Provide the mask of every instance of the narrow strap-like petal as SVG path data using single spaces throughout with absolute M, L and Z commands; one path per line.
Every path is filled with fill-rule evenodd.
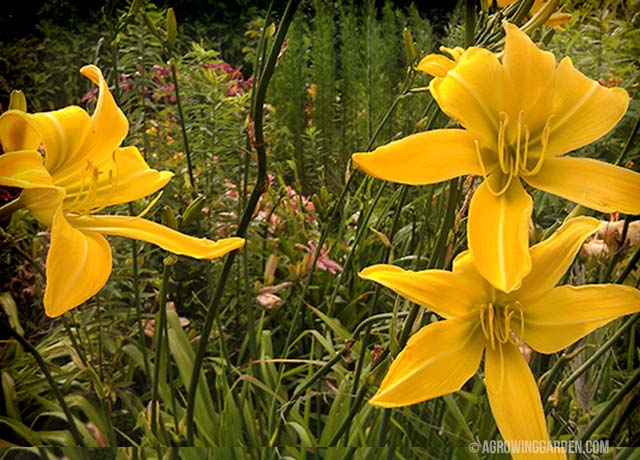
M 536 175 L 523 178 L 532 186 L 570 200 L 587 207 L 603 212 L 621 212 L 634 215 L 640 213 L 640 173 L 592 159 L 568 157 L 549 157 L 545 161 L 541 171 Z
M 93 216 L 70 217 L 69 221 L 75 227 L 83 231 L 91 231 L 109 235 L 126 237 L 144 241 L 157 245 L 164 249 L 173 253 L 201 259 L 210 259 L 220 257 L 231 251 L 242 247 L 246 241 L 242 238 L 234 237 L 214 241 L 203 238 L 192 237 L 151 221 L 137 217 L 97 215 Z
M 563 349 L 599 327 L 621 316 L 640 311 L 640 291 L 629 286 L 602 284 L 604 285 L 564 286 L 554 288 L 545 295 L 525 304 L 525 330 L 523 340 L 535 350 L 544 353 L 554 353 Z
M 479 303 L 487 297 L 486 290 L 488 284 L 481 279 L 466 278 L 448 271 L 440 270 L 409 271 L 396 266 L 380 264 L 365 268 L 358 274 L 361 278 L 377 282 L 412 301 L 430 309 L 445 318 L 454 318 L 466 316 L 473 310 L 473 306 Z
M 533 246 L 530 251 L 532 260 L 532 270 L 524 279 L 521 287 L 517 293 L 518 298 L 525 302 L 527 298 L 538 297 L 554 287 L 566 273 L 585 240 L 590 235 L 594 233 L 602 225 L 600 221 L 594 218 L 584 216 L 571 219 L 563 224 L 560 228 L 544 241 Z
M 36 151 L 14 151 L 0 155 L 0 185 L 5 186 L 23 188 L 31 188 L 53 186 L 53 180 L 45 168 L 42 161 L 42 156 Z
M 129 124 L 124 114 L 117 105 L 99 68 L 93 65 L 89 65 L 82 68 L 80 72 L 98 86 L 99 92 L 98 101 L 94 112 L 91 117 L 91 132 L 82 147 L 84 155 L 96 163 L 103 163 L 123 141 L 129 129 Z
M 470 203 L 468 226 L 468 235 L 469 247 L 478 271 L 496 288 L 507 293 L 519 287 L 523 279 L 531 269 L 531 261 L 528 244 L 529 234 L 529 223 L 533 205 L 531 197 L 525 192 L 519 180 L 515 178 L 504 194 L 497 196 L 490 192 L 486 179 L 476 191 Z
M 464 383 L 476 373 L 481 359 L 484 346 L 484 338 L 479 328 L 472 321 L 446 320 L 427 325 L 411 337 L 406 346 L 393 362 L 378 391 L 370 401 L 371 404 L 382 407 L 396 407 L 410 405 L 447 394 L 459 390 Z
M 482 175 L 482 167 L 479 161 L 473 138 L 467 131 L 456 129 L 444 129 L 424 132 L 412 135 L 377 148 L 374 152 L 357 153 L 352 156 L 353 162 L 369 175 L 386 180 L 413 185 L 432 184 L 463 175 Z
M 501 435 L 507 443 L 513 443 L 514 448 L 510 451 L 514 460 L 557 459 L 566 458 L 563 453 L 544 452 L 550 446 L 530 443 L 527 445 L 526 441 L 536 441 L 543 444 L 549 440 L 541 399 L 535 380 L 526 362 L 516 346 L 510 343 L 498 346 L 495 350 L 487 348 L 485 360 L 485 380 L 490 407 Z
M 60 207 L 55 214 L 51 231 L 51 246 L 48 253 L 46 265 L 46 285 L 44 299 L 45 313 L 51 317 L 56 317 L 79 305 L 93 296 L 104 286 L 112 270 L 112 262 L 111 249 L 105 238 L 98 233 L 87 231 L 80 231 L 72 227 L 66 220 Z

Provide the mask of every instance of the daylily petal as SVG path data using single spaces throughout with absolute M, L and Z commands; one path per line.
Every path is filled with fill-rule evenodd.
M 552 53 L 540 50 L 523 31 L 513 24 L 505 23 L 506 37 L 503 63 L 505 70 L 505 76 L 513 94 L 511 100 L 516 105 L 509 110 L 512 121 L 508 127 L 515 131 L 517 126 L 519 112 L 523 110 L 523 123 L 527 124 L 533 130 L 542 129 L 547 120 L 551 94 L 548 87 L 552 82 L 556 66 L 556 60 Z
M 490 192 L 486 179 L 475 192 L 470 204 L 468 224 L 468 235 L 469 247 L 478 271 L 496 288 L 507 293 L 519 287 L 522 280 L 531 270 L 531 261 L 528 245 L 529 222 L 533 205 L 531 197 L 525 192 L 519 180 L 515 178 L 505 193 L 496 196 Z
M 524 278 L 522 286 L 515 294 L 523 301 L 543 294 L 554 287 L 561 279 L 569 268 L 585 240 L 590 235 L 603 225 L 600 221 L 594 218 L 583 216 L 571 219 L 565 223 L 548 238 L 542 242 L 535 245 L 530 249 L 532 264 L 531 272 Z
M 452 272 L 462 278 L 468 281 L 473 286 L 477 293 L 478 298 L 485 300 L 495 298 L 495 288 L 479 273 L 470 250 L 465 250 L 457 255 L 454 259 L 452 265 Z
M 629 286 L 606 284 L 601 285 L 569 286 L 556 287 L 534 301 L 529 302 L 524 305 L 525 313 L 525 330 L 523 340 L 535 350 L 544 353 L 554 353 L 568 346 L 594 330 L 621 316 L 640 311 L 640 291 Z
M 562 197 L 596 210 L 607 213 L 616 211 L 628 214 L 640 214 L 640 173 L 592 159 L 569 157 L 547 157 L 541 170 L 537 175 L 524 178 L 531 186 Z
M 23 116 L 24 112 L 17 110 L 9 110 L 0 116 L 0 145 L 4 152 L 8 152 L 22 150 L 37 150 L 41 142 L 40 135 L 28 124 Z
M 435 312 L 446 319 L 461 317 L 470 314 L 473 305 L 481 301 L 483 297 L 484 286 L 471 279 L 467 279 L 452 272 L 441 270 L 408 271 L 396 266 L 380 264 L 365 268 L 358 274 L 361 278 L 377 282 L 391 289 L 398 294 Z
M 46 285 L 44 299 L 45 313 L 51 317 L 56 317 L 77 306 L 97 293 L 105 284 L 111 272 L 112 266 L 111 248 L 105 238 L 98 233 L 78 230 L 72 227 L 65 218 L 60 207 L 53 218 L 51 234 L 51 246 L 48 253 L 46 264 Z
M 30 114 L 20 111 L 10 111 L 3 115 L 2 124 L 7 123 L 7 138 L 19 137 L 21 131 L 26 132 L 27 139 L 20 141 L 35 150 L 42 140 L 45 152 L 45 164 L 46 168 L 54 178 L 57 171 L 68 164 L 72 164 L 82 159 L 83 153 L 79 149 L 91 126 L 89 116 L 82 108 L 75 106 L 70 106 L 59 110 L 34 114 Z M 33 146 L 35 138 L 33 133 L 37 133 L 37 145 Z M 18 139 L 13 139 L 10 144 L 16 143 Z M 6 148 L 4 139 L 2 139 L 3 148 Z
M 47 187 L 45 188 L 31 188 L 23 190 L 20 196 L 21 203 L 27 208 L 34 218 L 38 220 L 41 224 L 47 227 L 52 227 L 54 216 L 62 204 L 65 194 L 64 188 L 55 187 Z
M 161 172 L 150 168 L 136 147 L 131 147 L 118 148 L 113 154 L 110 161 L 94 172 L 79 170 L 77 175 L 69 177 L 72 181 L 63 184 L 67 193 L 65 208 L 69 211 L 99 209 L 104 207 L 133 201 L 147 196 L 157 191 L 166 185 L 174 175 L 166 170 Z M 92 174 L 98 177 L 92 178 Z
M 443 129 L 423 132 L 406 137 L 377 148 L 374 152 L 356 153 L 352 155 L 353 162 L 369 175 L 386 180 L 415 185 L 432 184 L 463 175 L 471 174 L 476 175 L 482 174 L 482 170 L 472 136 L 468 132 L 458 129 Z
M 494 150 L 497 146 L 498 119 L 500 112 L 505 111 L 504 91 L 505 81 L 504 68 L 494 54 L 485 49 L 474 47 L 468 49 L 463 53 L 454 69 L 449 70 L 445 78 L 434 78 L 430 84 L 430 91 L 437 103 L 445 113 L 457 121 L 487 148 Z
M 478 327 L 468 320 L 446 320 L 430 324 L 423 328 L 411 337 L 406 346 L 393 362 L 378 391 L 369 402 L 373 405 L 383 407 L 398 407 L 417 403 L 459 390 L 464 383 L 476 373 L 481 359 L 484 346 L 484 336 Z
M 114 154 L 113 159 L 114 183 L 113 190 L 108 197 L 108 205 L 124 203 L 142 198 L 154 193 L 165 186 L 173 177 L 173 173 L 168 171 L 159 171 L 150 168 L 136 147 L 131 146 L 129 147 L 119 148 Z
M 560 63 L 556 71 L 555 85 L 552 91 L 553 99 L 550 113 L 555 114 L 551 119 L 550 126 L 549 142 L 547 148 L 547 155 L 561 155 L 579 148 L 593 142 L 612 130 L 626 112 L 629 102 L 629 96 L 623 88 L 607 88 L 590 79 L 574 68 L 570 58 L 565 57 Z
M 4 186 L 24 188 L 29 188 L 53 186 L 53 180 L 45 168 L 42 162 L 42 156 L 36 151 L 13 151 L 0 155 L 0 185 Z
M 82 147 L 85 156 L 91 159 L 97 164 L 108 160 L 113 152 L 121 143 L 127 134 L 129 126 L 128 120 L 117 105 L 99 68 L 93 65 L 89 65 L 82 68 L 80 72 L 98 86 L 99 90 L 98 101 L 94 112 L 91 118 L 91 133 L 86 139 Z
M 545 23 L 547 26 L 552 27 L 558 31 L 562 31 L 564 30 L 561 26 L 571 21 L 572 15 L 568 13 L 553 13 Z
M 446 57 L 441 54 L 429 54 L 422 59 L 418 64 L 416 68 L 418 70 L 426 73 L 434 77 L 445 77 L 448 71 L 455 67 L 456 63 L 455 61 Z
M 212 241 L 205 238 L 197 238 L 186 235 L 154 222 L 141 218 L 125 216 L 108 216 L 81 216 L 68 218 L 71 225 L 83 231 L 91 231 L 109 235 L 126 237 L 144 241 L 157 245 L 164 249 L 173 253 L 203 259 L 210 259 L 220 257 L 231 251 L 242 247 L 246 241 L 242 238 L 234 237 Z
M 494 350 L 487 348 L 485 359 L 485 381 L 490 407 L 499 430 L 505 441 L 523 442 L 528 440 L 533 441 L 548 441 L 548 434 L 540 395 L 532 373 L 522 355 L 512 343 L 507 343 Z M 514 449 L 511 454 L 514 459 L 565 458 L 562 454 L 548 454 L 542 455 L 538 452 L 519 453 Z

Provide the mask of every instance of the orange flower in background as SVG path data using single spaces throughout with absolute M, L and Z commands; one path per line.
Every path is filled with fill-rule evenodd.
M 151 170 L 136 147 L 119 147 L 128 132 L 128 122 L 111 95 L 100 70 L 94 66 L 85 66 L 80 72 L 99 87 L 99 95 L 95 112 L 91 116 L 80 107 L 72 106 L 51 112 L 29 114 L 21 110 L 9 110 L 0 117 L 0 144 L 5 153 L 0 156 L 0 185 L 23 188 L 18 200 L 7 205 L 13 210 L 18 206 L 26 207 L 39 222 L 51 229 L 51 245 L 47 256 L 44 304 L 47 315 L 54 317 L 74 308 L 94 295 L 104 286 L 112 270 L 111 248 L 104 235 L 123 236 L 153 243 L 171 252 L 197 258 L 212 259 L 243 246 L 243 238 L 227 238 L 216 242 L 201 238 L 193 238 L 138 216 L 122 216 L 96 214 L 106 207 L 130 202 L 153 194 L 166 185 L 173 176 L 172 172 Z

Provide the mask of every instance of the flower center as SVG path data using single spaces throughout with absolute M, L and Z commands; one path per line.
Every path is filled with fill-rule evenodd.
M 501 174 L 502 181 L 497 187 L 488 180 L 487 185 L 491 193 L 496 196 L 502 195 L 509 187 L 514 177 L 523 176 L 525 177 L 535 175 L 541 170 L 546 152 L 549 138 L 551 117 L 547 120 L 539 138 L 541 148 L 534 156 L 530 156 L 531 136 L 530 129 L 524 121 L 524 111 L 520 111 L 515 126 L 515 134 L 509 135 L 508 127 L 511 123 L 507 112 L 500 112 L 498 124 L 497 156 L 498 164 Z M 481 165 L 483 175 L 486 181 L 489 174 L 482 158 L 479 141 L 475 140 L 476 151 Z
M 81 171 L 81 180 L 70 184 L 65 187 L 66 195 L 64 201 L 64 207 L 65 211 L 83 215 L 95 213 L 108 206 L 109 199 L 117 183 L 117 167 L 115 176 L 112 168 L 107 171 L 95 166 L 92 160 L 88 159 Z
M 514 303 L 501 306 L 490 302 L 481 306 L 480 311 L 480 321 L 483 333 L 488 344 L 495 350 L 497 345 L 505 344 L 510 341 L 515 344 L 519 341 L 523 341 L 524 329 L 524 317 L 521 303 L 517 301 Z M 512 320 L 515 321 L 515 325 L 519 327 L 519 334 L 515 333 L 512 328 Z

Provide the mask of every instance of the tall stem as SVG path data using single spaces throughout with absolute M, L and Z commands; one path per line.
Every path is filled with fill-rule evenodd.
M 300 0 L 289 0 L 275 36 L 269 55 L 258 80 L 255 101 L 252 112 L 252 117 L 254 125 L 255 145 L 258 162 L 258 169 L 256 183 L 246 206 L 237 230 L 236 235 L 240 237 L 244 237 L 260 197 L 264 191 L 266 182 L 267 168 L 266 150 L 263 127 L 264 111 L 264 103 L 269 82 L 274 72 L 279 52 Z M 213 323 L 217 316 L 221 298 L 236 255 L 235 251 L 227 255 L 216 289 L 209 305 L 195 359 L 187 397 L 186 431 L 188 444 L 193 446 L 194 434 L 194 409 L 195 399 L 199 377 Z

